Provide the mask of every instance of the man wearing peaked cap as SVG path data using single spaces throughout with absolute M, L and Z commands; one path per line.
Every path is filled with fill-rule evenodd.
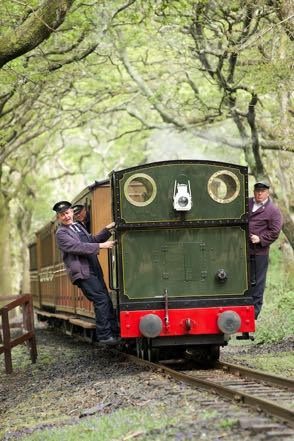
M 72 206 L 72 208 L 74 211 L 74 215 L 79 214 L 84 208 L 85 210 L 85 206 L 81 204 L 76 204 Z
M 254 189 L 260 189 L 264 188 L 265 189 L 269 189 L 270 187 L 270 185 L 265 181 L 259 181 L 261 182 L 256 182 L 254 186 Z
M 280 210 L 272 201 L 269 195 L 270 184 L 266 181 L 257 181 L 254 186 L 254 197 L 249 199 L 249 226 L 250 250 L 251 296 L 252 294 L 255 311 L 255 318 L 257 318 L 261 310 L 262 305 L 269 259 L 269 254 L 270 246 L 278 237 L 282 227 L 282 216 Z
M 72 207 L 74 214 L 74 220 L 81 225 L 86 228 L 86 229 L 90 234 L 91 230 L 91 225 L 90 218 L 90 214 L 85 205 L 80 204 L 76 204 L 72 206 Z
M 65 211 L 70 208 L 71 208 L 71 203 L 67 201 L 60 201 L 55 204 L 52 209 L 57 213 L 61 213 Z
M 73 219 L 74 213 L 72 205 L 67 201 L 60 201 L 53 206 L 53 210 L 56 211 L 56 217 L 60 224 L 56 232 L 56 237 L 57 243 L 62 255 L 64 263 L 70 279 L 73 284 L 79 287 L 87 299 L 93 303 L 96 319 L 96 335 L 98 340 L 102 343 L 112 345 L 117 344 L 119 341 L 116 336 L 118 333 L 118 327 L 114 313 L 113 306 L 104 281 L 102 270 L 97 257 L 101 249 L 109 249 L 113 247 L 115 243 L 113 240 L 109 240 L 111 234 L 110 230 L 114 227 L 114 222 L 108 225 L 96 235 L 89 234 L 85 228 L 80 224 L 75 223 Z

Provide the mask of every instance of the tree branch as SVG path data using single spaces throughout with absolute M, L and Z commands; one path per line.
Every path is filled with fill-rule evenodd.
M 129 75 L 137 85 L 142 93 L 147 98 L 149 102 L 151 102 L 154 108 L 160 115 L 163 121 L 169 124 L 173 124 L 174 126 L 184 128 L 182 123 L 174 119 L 173 116 L 166 112 L 160 103 L 156 101 L 155 94 L 148 86 L 140 76 L 133 66 L 130 63 L 125 49 L 120 49 L 120 53 L 121 59 L 125 68 Z
M 67 13 L 74 1 L 75 0 L 44 0 L 43 4 L 38 9 L 33 11 L 21 25 L 15 29 L 11 28 L 3 35 L 0 38 L 0 68 L 10 61 L 28 52 L 36 47 L 50 36 L 63 22 Z

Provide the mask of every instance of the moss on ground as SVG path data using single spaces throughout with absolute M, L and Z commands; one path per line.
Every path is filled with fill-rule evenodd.
M 280 352 L 273 354 L 255 354 L 254 357 L 252 355 L 238 355 L 238 362 L 244 363 L 249 366 L 249 365 L 253 368 L 268 372 L 277 375 L 294 378 L 294 354 L 290 352 Z
M 138 439 L 141 441 L 152 441 L 156 440 L 160 441 L 197 439 L 200 435 L 191 421 L 191 414 L 187 412 L 184 408 L 179 408 L 176 412 L 165 406 L 161 405 L 153 405 L 144 409 L 139 409 L 129 408 L 117 411 L 109 415 L 88 418 L 80 423 L 73 426 L 68 426 L 61 428 L 36 432 L 22 439 L 25 441 L 57 441 L 61 440 L 68 441 L 93 441 L 112 441 Z M 213 410 L 209 412 L 205 408 L 197 413 L 197 417 L 198 425 L 203 427 L 203 436 L 205 436 L 205 426 L 214 426 L 220 437 L 225 437 L 232 428 L 237 424 L 236 420 L 230 419 L 222 419 L 217 411 Z

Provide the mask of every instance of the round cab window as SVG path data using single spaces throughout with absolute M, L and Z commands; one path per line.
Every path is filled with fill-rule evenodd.
M 156 195 L 156 190 L 157 192 L 155 181 L 151 177 L 147 175 L 142 173 L 137 173 L 139 174 L 135 174 L 128 178 L 124 185 L 124 193 L 127 200 L 132 204 L 139 207 L 145 206 L 151 203 L 154 199 Z
M 213 174 L 210 178 L 208 182 L 208 193 L 212 199 L 219 203 L 229 203 L 233 201 L 239 194 L 240 190 L 240 182 L 238 178 L 235 174 L 230 171 L 226 170 L 222 170 Z

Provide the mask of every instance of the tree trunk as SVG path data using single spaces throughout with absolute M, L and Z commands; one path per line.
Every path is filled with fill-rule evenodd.
M 31 228 L 32 210 L 27 206 L 25 206 L 24 209 L 19 212 L 19 217 L 17 225 L 19 231 L 19 235 L 21 239 L 21 246 L 20 255 L 21 261 L 22 275 L 20 287 L 21 294 L 30 293 L 30 272 L 29 274 L 30 266 L 29 255 L 28 244 L 29 246 L 28 238 L 28 234 Z
M 284 151 L 280 151 L 278 154 L 278 163 L 277 172 L 280 183 L 278 196 L 279 206 L 283 215 L 283 231 L 294 251 L 294 220 L 291 216 L 292 202 L 293 204 L 292 197 L 294 188 L 293 181 L 291 178 L 292 174 L 291 159 L 291 153 Z M 281 82 L 278 95 L 280 107 L 280 131 L 283 140 L 290 143 L 291 141 L 291 135 L 290 131 L 291 123 L 288 110 L 290 107 L 289 99 L 290 95 L 288 86 L 285 82 Z M 282 62 L 283 63 L 288 54 L 285 51 L 285 45 L 282 36 L 281 39 L 281 43 L 279 47 L 279 57 Z M 287 0 L 286 2 L 284 6 L 286 6 Z
M 283 232 L 288 240 L 290 245 L 291 245 L 292 249 L 294 249 L 294 230 L 293 221 L 289 213 L 289 210 L 283 204 L 279 204 L 279 207 L 282 213 L 283 217 L 283 229 L 282 227 Z
M 21 25 L 16 28 L 12 28 L 2 34 L 0 38 L 0 69 L 8 62 L 26 53 L 35 48 L 45 40 L 63 23 L 64 19 L 74 0 L 44 0 L 42 5 L 37 9 L 32 8 L 28 17 Z
M 273 4 L 277 15 L 284 29 L 284 30 L 290 39 L 290 40 L 294 41 L 294 20 L 293 22 L 294 9 L 293 0 L 271 0 L 273 1 L 268 1 L 269 4 Z
M 11 268 L 10 247 L 10 236 L 9 213 L 9 209 L 7 206 L 5 199 L 0 192 L 0 297 L 16 294 L 12 292 Z
M 21 251 L 22 271 L 22 277 L 21 284 L 20 288 L 21 294 L 26 294 L 31 292 L 30 285 L 29 261 L 29 256 L 28 245 L 26 242 L 22 242 Z

